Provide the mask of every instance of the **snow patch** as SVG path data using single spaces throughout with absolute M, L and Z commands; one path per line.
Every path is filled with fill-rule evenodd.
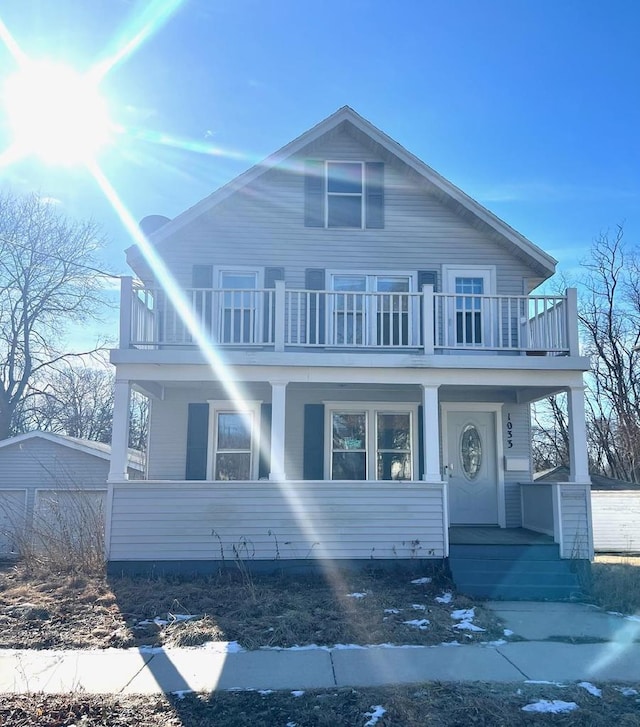
M 546 685 L 552 685 L 560 688 L 564 688 L 567 686 L 560 682 L 555 681 L 541 680 L 525 680 L 525 684 Z
M 470 621 L 465 620 L 461 621 L 453 626 L 454 629 L 462 630 L 466 630 L 474 632 L 484 632 L 484 629 L 474 624 Z
M 177 690 L 170 693 L 175 696 L 177 699 L 184 700 L 185 696 L 185 695 L 193 693 L 194 690 Z
M 415 619 L 413 620 L 404 621 L 403 624 L 413 627 L 417 628 L 420 630 L 427 630 L 430 622 L 428 619 Z
M 570 712 L 578 709 L 578 705 L 574 702 L 568 702 L 560 700 L 540 700 L 538 701 L 527 705 L 521 708 L 521 710 L 527 712 L 550 713 L 556 714 Z
M 592 695 L 596 697 L 602 697 L 602 691 L 593 684 L 584 680 L 583 682 L 579 682 L 577 686 L 578 686 L 584 689 Z
M 367 596 L 366 592 L 355 592 L 353 593 L 346 594 L 348 598 L 349 597 L 357 599 L 361 599 Z
M 411 581 L 412 584 L 417 585 L 421 585 L 431 583 L 432 579 L 431 577 L 421 577 L 423 578 L 418 578 Z
M 386 608 L 388 609 L 384 609 L 384 613 L 387 614 L 394 614 L 396 615 L 400 613 L 401 611 L 401 609 L 393 608 Z
M 364 716 L 371 718 L 365 723 L 364 727 L 374 727 L 382 716 L 387 712 L 382 706 L 378 705 L 371 705 L 371 712 L 366 712 Z
M 636 689 L 629 687 L 613 687 L 618 691 L 622 694 L 622 695 L 627 697 L 634 696 L 638 695 L 638 691 Z
M 457 609 L 451 612 L 451 618 L 455 620 L 472 620 L 475 616 L 475 608 L 473 607 L 469 609 Z
M 422 604 L 412 604 L 412 606 L 411 606 L 413 610 L 426 611 L 426 605 Z
M 305 692 L 304 690 L 294 690 L 290 692 L 292 696 L 297 698 L 302 696 L 306 693 Z
M 451 603 L 453 596 L 454 595 L 450 592 L 444 592 L 441 596 L 437 596 L 435 599 L 436 602 L 443 604 L 447 604 Z
M 260 695 L 265 696 L 269 695 L 273 693 L 273 690 L 269 689 L 260 689 L 262 690 L 258 690 L 258 692 Z
M 510 629 L 506 628 L 503 630 L 503 634 L 505 637 L 509 637 L 513 635 L 514 633 L 514 631 Z

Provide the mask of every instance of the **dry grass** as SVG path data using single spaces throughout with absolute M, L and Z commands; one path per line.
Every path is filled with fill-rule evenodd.
M 598 605 L 607 610 L 630 614 L 640 614 L 640 558 L 620 557 L 609 556 L 605 559 L 599 556 L 592 565 L 592 597 Z
M 231 692 L 208 695 L 187 695 L 183 700 L 176 697 L 111 697 L 80 695 L 5 695 L 0 706 L 0 724 L 7 727 L 70 727 L 74 725 L 124 727 L 270 727 L 294 724 L 298 727 L 364 726 L 371 718 L 373 706 L 379 705 L 386 710 L 376 723 L 377 727 L 468 727 L 515 727 L 546 724 L 580 727 L 639 727 L 640 717 L 637 695 L 625 696 L 612 685 L 602 686 L 602 698 L 595 697 L 575 685 L 564 687 L 535 684 L 457 684 L 426 683 L 409 687 L 368 689 L 338 689 L 326 691 L 310 691 L 297 698 L 286 692 L 263 694 L 256 692 Z M 541 699 L 575 702 L 579 709 L 570 713 L 554 715 L 524 713 L 521 707 Z
M 433 644 L 456 640 L 466 643 L 495 639 L 502 635 L 502 628 L 494 615 L 463 596 L 455 595 L 451 604 L 439 604 L 435 599 L 452 586 L 444 580 L 416 586 L 410 582 L 413 577 L 405 572 L 389 573 L 375 571 L 339 574 L 331 583 L 317 575 L 250 575 L 236 570 L 206 578 L 105 578 L 101 576 L 32 573 L 14 565 L 0 570 L 0 648 L 98 648 L 149 645 L 188 646 L 210 641 L 237 641 L 246 648 L 315 644 L 330 645 L 344 643 L 371 644 L 380 643 Z M 450 611 L 476 605 L 475 624 L 487 630 L 479 633 L 455 630 Z M 403 623 L 414 619 L 429 619 L 428 627 L 422 630 Z M 178 615 L 193 615 L 193 620 L 181 621 Z M 361 599 L 347 594 L 366 593 Z

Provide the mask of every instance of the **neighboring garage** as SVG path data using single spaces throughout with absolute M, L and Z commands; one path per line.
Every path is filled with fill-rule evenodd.
M 35 431 L 0 441 L 0 556 L 16 555 L 34 533 L 53 532 L 62 528 L 79 530 L 83 527 L 104 528 L 104 506 L 106 497 L 110 455 L 110 445 L 46 432 Z M 129 458 L 129 476 L 133 479 L 142 477 L 144 472 L 143 454 L 130 449 Z
M 592 475 L 591 499 L 594 541 L 595 552 L 610 553 L 640 554 L 640 486 L 596 474 Z M 535 475 L 535 481 L 565 482 L 568 476 L 568 468 L 558 467 Z

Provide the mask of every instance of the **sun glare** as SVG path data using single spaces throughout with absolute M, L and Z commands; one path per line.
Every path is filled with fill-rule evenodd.
M 98 86 L 91 75 L 82 75 L 67 66 L 51 62 L 36 62 L 30 61 L 7 79 L 5 86 L 4 103 L 13 134 L 13 145 L 22 156 L 36 155 L 48 163 L 68 165 L 87 163 L 95 158 L 101 147 L 107 143 L 111 130 L 106 103 L 100 94 Z

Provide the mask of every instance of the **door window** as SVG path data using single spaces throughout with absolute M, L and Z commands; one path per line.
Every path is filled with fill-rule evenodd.
M 234 271 L 220 271 L 220 286 L 223 290 L 221 294 L 222 300 L 219 339 L 222 343 L 253 343 L 257 341 L 258 319 L 257 292 L 258 272 Z

